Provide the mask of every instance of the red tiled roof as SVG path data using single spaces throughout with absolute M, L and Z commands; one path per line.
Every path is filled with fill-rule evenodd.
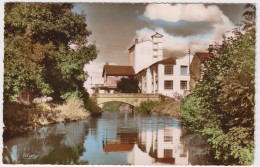
M 203 62 L 210 59 L 211 58 L 209 53 L 207 52 L 196 52 L 194 56 L 198 56 L 201 61 Z
M 121 76 L 131 76 L 135 75 L 135 74 L 134 70 L 132 66 L 126 66 L 110 65 L 104 65 L 103 72 L 102 76 L 104 77 L 105 72 L 107 74 L 105 75 Z

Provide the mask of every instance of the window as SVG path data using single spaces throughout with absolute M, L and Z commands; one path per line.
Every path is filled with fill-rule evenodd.
M 169 80 L 165 80 L 164 83 L 164 89 L 173 89 L 173 81 Z
M 164 142 L 173 142 L 173 138 L 172 129 L 170 128 L 164 128 Z
M 172 142 L 173 141 L 173 137 L 170 135 L 166 136 L 164 136 L 164 142 Z
M 181 66 L 181 75 L 188 75 L 188 66 Z
M 170 75 L 168 74 L 173 74 L 173 66 L 171 65 L 165 65 L 164 68 L 164 74 Z
M 183 90 L 187 90 L 187 81 L 180 81 L 180 89 Z
M 167 158 L 174 156 L 173 155 L 173 150 L 171 149 L 164 149 L 164 157 Z

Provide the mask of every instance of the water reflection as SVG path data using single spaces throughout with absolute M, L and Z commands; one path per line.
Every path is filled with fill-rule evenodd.
M 80 154 L 82 154 L 84 149 L 82 144 L 87 131 L 85 129 L 88 122 L 87 120 L 83 121 L 77 122 L 67 124 L 61 123 L 54 125 L 43 127 L 34 132 L 30 132 L 4 141 L 3 160 L 4 163 L 9 163 L 32 164 L 70 164 L 86 164 L 86 161 L 80 161 L 79 158 Z M 31 156 L 34 155 L 38 155 L 36 159 Z M 24 155 L 31 155 L 29 158 Z
M 122 112 L 108 113 L 104 113 L 101 119 L 95 120 L 98 122 L 95 134 L 100 134 L 99 137 L 94 139 L 102 141 L 102 146 L 96 144 L 95 154 L 99 154 L 98 158 L 93 157 L 92 149 L 84 152 L 81 158 L 87 160 L 92 164 L 130 164 L 134 165 L 139 164 L 139 165 L 146 164 L 144 165 L 155 164 L 171 164 L 188 165 L 188 153 L 186 145 L 180 141 L 181 135 L 181 130 L 179 126 L 179 122 L 171 118 L 138 114 L 138 113 L 133 114 L 130 112 Z M 94 135 L 93 136 L 90 132 L 85 141 L 84 147 L 88 148 L 92 147 Z M 121 160 L 114 160 L 116 156 L 121 156 Z M 110 163 L 112 158 L 114 161 Z M 101 150 L 97 149 L 101 147 Z
M 179 121 L 171 118 L 160 116 L 143 115 L 138 113 L 134 113 L 126 111 L 119 111 L 115 112 L 104 112 L 100 118 L 91 118 L 81 121 L 69 123 L 61 123 L 41 128 L 36 131 L 4 140 L 4 150 L 3 157 L 4 163 L 41 164 L 88 164 L 99 165 L 103 164 L 118 165 L 132 164 L 133 165 L 170 164 L 184 165 L 193 164 L 190 160 L 190 156 L 196 163 L 200 157 L 192 156 L 189 151 L 189 147 L 182 138 L 182 132 L 179 126 Z M 35 159 L 24 159 L 24 153 L 34 154 L 39 156 Z

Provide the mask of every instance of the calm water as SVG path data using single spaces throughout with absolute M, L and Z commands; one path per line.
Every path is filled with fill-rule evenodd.
M 132 113 L 128 111 L 117 111 L 113 112 L 104 112 L 100 118 L 91 118 L 77 122 L 65 123 L 61 123 L 40 128 L 33 132 L 29 132 L 19 136 L 4 138 L 4 144 L 3 159 L 5 163 L 36 164 L 89 164 L 96 165 L 103 164 L 120 165 L 129 164 L 133 165 L 138 164 L 152 165 L 150 164 L 169 164 L 184 165 L 209 164 L 213 163 L 209 155 L 209 150 L 205 143 L 201 138 L 195 135 L 184 135 L 180 127 L 180 121 L 168 117 L 160 116 L 145 115 L 137 113 Z

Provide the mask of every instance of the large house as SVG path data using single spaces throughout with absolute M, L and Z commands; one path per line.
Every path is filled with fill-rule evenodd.
M 172 57 L 159 61 L 142 70 L 138 73 L 135 76 L 139 82 L 139 89 L 140 87 L 142 93 L 160 93 L 166 96 L 172 97 L 177 94 L 182 95 L 188 90 L 190 89 L 189 84 L 190 79 L 189 72 L 189 63 L 191 60 L 193 56 L 191 55 L 187 55 L 183 57 L 182 58 L 176 59 Z
M 190 78 L 189 75 L 189 65 L 192 60 L 193 56 L 191 55 L 186 55 L 181 58 L 177 59 L 171 57 L 169 58 L 163 59 L 163 37 L 160 33 L 155 33 L 152 37 L 151 35 L 152 41 L 148 40 L 143 42 L 138 43 L 138 40 L 136 40 L 134 45 L 129 48 L 129 65 L 133 67 L 136 73 L 135 78 L 138 80 L 141 93 L 160 93 L 166 96 L 172 97 L 176 94 L 184 95 L 185 91 L 190 90 L 189 85 Z
M 104 85 L 101 87 L 99 88 L 105 90 L 105 92 L 109 93 L 113 93 L 117 88 L 117 83 L 123 78 L 125 78 L 134 77 L 135 73 L 133 67 L 131 66 L 124 66 L 114 65 L 110 65 L 107 63 L 108 64 L 104 65 L 102 76 L 104 79 Z

